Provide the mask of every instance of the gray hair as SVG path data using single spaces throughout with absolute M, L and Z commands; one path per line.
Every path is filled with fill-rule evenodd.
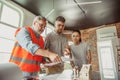
M 36 16 L 33 21 L 34 22 L 32 23 L 37 22 L 41 20 L 46 21 L 46 18 L 41 16 Z

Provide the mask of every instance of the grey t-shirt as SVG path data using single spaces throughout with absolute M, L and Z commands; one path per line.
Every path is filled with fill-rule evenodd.
M 49 49 L 48 50 L 53 52 L 56 53 L 57 53 L 61 56 L 63 56 L 63 52 L 65 47 L 68 43 L 68 41 L 65 35 L 61 33 L 62 34 L 59 34 L 54 31 L 50 33 L 46 36 L 45 43 L 45 49 Z
M 73 60 L 74 60 L 74 64 L 77 66 L 82 67 L 82 64 L 86 64 L 87 62 L 87 51 L 89 50 L 89 46 L 86 44 L 88 43 L 82 42 L 81 41 L 79 45 L 75 45 L 73 44 L 70 46 Z

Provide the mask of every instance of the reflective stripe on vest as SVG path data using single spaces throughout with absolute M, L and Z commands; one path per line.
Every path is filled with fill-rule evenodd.
M 40 64 L 42 61 L 43 56 L 42 58 L 42 56 L 34 55 L 33 55 L 27 51 L 18 44 L 18 42 L 16 42 L 13 49 L 10 59 L 10 62 L 14 62 L 14 63 L 18 64 L 22 71 L 27 72 L 38 72 L 40 69 Z M 42 37 L 40 35 L 40 39 L 39 40 L 41 41 L 38 41 L 35 34 L 31 28 L 30 27 L 26 27 L 26 28 L 30 35 L 33 43 L 34 43 L 40 46 L 40 48 L 44 48 L 44 42 Z M 19 29 L 18 29 L 15 34 L 16 37 L 17 33 L 21 30 Z
M 12 56 L 12 58 L 11 56 L 12 60 L 14 60 L 20 62 L 20 61 L 24 63 L 31 64 L 36 64 L 40 65 L 40 62 L 31 60 L 27 60 L 25 59 Z

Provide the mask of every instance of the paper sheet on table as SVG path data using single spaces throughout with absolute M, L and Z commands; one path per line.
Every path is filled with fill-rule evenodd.
M 43 65 L 48 66 L 53 66 L 61 63 L 47 63 Z
M 72 59 L 64 57 L 61 57 L 61 58 L 63 62 L 50 63 L 43 64 L 46 66 L 53 66 L 61 63 L 68 62 L 72 61 Z

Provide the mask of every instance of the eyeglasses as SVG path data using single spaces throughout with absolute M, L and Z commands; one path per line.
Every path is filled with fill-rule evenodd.
M 39 26 L 40 27 L 43 29 L 45 29 L 46 25 L 47 24 L 42 23 L 42 24 L 38 22 L 37 23 Z

